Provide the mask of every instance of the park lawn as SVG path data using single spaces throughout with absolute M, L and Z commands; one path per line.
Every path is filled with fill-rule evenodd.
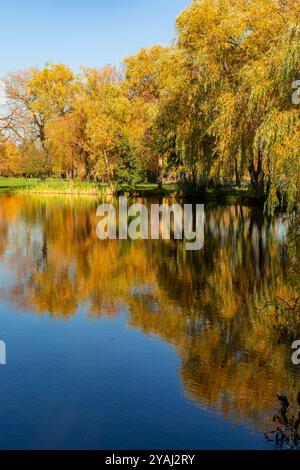
M 87 194 L 96 195 L 102 194 L 106 192 L 107 186 L 99 183 L 80 181 L 70 181 L 54 179 L 27 178 L 21 177 L 0 177 L 0 192 L 13 191 L 31 194 L 72 194 L 76 195 L 79 194 L 83 195 Z
M 34 178 L 30 179 L 26 178 L 0 177 L 0 192 L 5 192 L 5 191 L 22 189 L 31 187 L 37 184 L 38 183 L 38 179 Z

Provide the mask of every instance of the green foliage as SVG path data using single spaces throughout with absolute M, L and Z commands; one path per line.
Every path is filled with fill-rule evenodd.
M 141 161 L 138 156 L 130 146 L 128 142 L 121 140 L 118 146 L 119 154 L 116 161 L 116 165 L 115 178 L 118 184 L 127 184 L 131 188 L 135 186 L 138 183 L 142 182 L 143 178 L 142 168 Z

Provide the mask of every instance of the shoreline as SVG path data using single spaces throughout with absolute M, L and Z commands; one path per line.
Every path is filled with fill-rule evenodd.
M 232 187 L 222 186 L 214 188 L 210 188 L 201 193 L 195 194 L 185 194 L 174 184 L 167 184 L 160 187 L 156 184 L 147 183 L 143 184 L 138 184 L 133 188 L 123 185 L 116 189 L 115 193 L 107 186 L 100 183 L 81 181 L 51 180 L 44 180 L 20 178 L 0 178 L 0 192 L 41 196 L 48 196 L 95 197 L 118 197 L 124 195 L 130 198 L 160 198 L 167 197 L 189 201 L 196 201 L 205 203 L 236 204 L 248 205 L 260 207 L 263 206 L 263 202 L 253 190 L 251 187 Z

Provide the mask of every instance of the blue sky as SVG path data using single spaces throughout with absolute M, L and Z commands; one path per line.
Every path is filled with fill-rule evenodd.
M 177 14 L 189 4 L 191 0 L 11 0 L 6 2 L 1 2 L 0 9 L 0 77 L 9 71 L 25 68 L 31 66 L 42 66 L 46 61 L 63 62 L 70 65 L 77 71 L 80 65 L 95 66 L 99 67 L 108 63 L 118 65 L 124 56 L 133 54 L 142 47 L 158 44 L 168 45 L 175 35 L 174 25 Z

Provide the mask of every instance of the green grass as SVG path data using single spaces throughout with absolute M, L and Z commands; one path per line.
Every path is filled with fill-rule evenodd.
M 32 194 L 59 194 L 82 195 L 105 195 L 110 192 L 108 185 L 99 183 L 84 181 L 71 181 L 55 179 L 19 178 L 10 178 L 0 177 L 0 190 L 15 190 Z M 135 195 L 143 195 L 147 196 L 156 195 L 167 195 L 176 191 L 175 185 L 165 185 L 162 189 L 156 184 L 137 184 L 133 189 L 127 185 L 118 186 L 117 193 L 127 193 Z
M 128 185 L 120 185 L 117 190 L 117 193 L 121 194 L 126 193 L 130 195 L 137 196 L 165 196 L 172 195 L 176 194 L 176 185 L 172 184 L 166 184 L 161 187 L 157 184 L 147 183 L 140 183 L 142 184 L 137 184 L 133 187 L 129 187 Z
M 6 189 L 17 190 L 31 194 L 36 194 L 81 195 L 86 195 L 105 196 L 111 192 L 109 186 L 105 184 L 93 182 L 71 180 L 71 181 L 55 179 L 47 179 L 43 180 L 39 179 L 11 178 L 2 178 L 6 182 L 2 184 Z M 164 185 L 162 189 L 158 184 L 150 184 L 137 184 L 133 188 L 127 185 L 121 185 L 116 189 L 117 194 L 126 194 L 136 196 L 165 196 L 176 193 L 176 189 L 175 185 Z
M 31 187 L 37 184 L 38 180 L 38 179 L 17 178 L 12 178 L 0 177 L 0 190 L 2 191 L 14 189 L 19 189 L 24 188 Z

